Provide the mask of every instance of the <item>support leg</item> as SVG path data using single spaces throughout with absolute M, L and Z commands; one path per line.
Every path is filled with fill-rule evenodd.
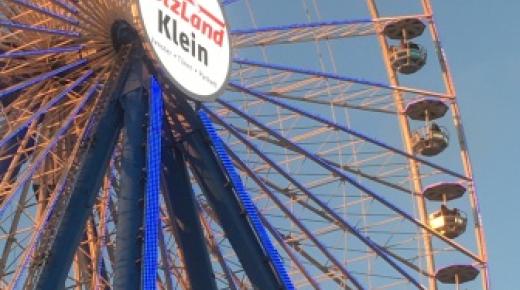
M 101 117 L 96 131 L 93 135 L 91 145 L 88 149 L 74 185 L 69 203 L 63 215 L 62 221 L 56 230 L 57 234 L 44 267 L 37 283 L 36 290 L 56 290 L 63 286 L 73 260 L 76 251 L 84 233 L 87 219 L 92 211 L 96 196 L 99 190 L 120 131 L 122 123 L 122 111 L 117 101 L 112 101 L 105 110 Z
M 200 186 L 206 195 L 211 205 L 214 209 L 231 244 L 246 272 L 255 289 L 269 290 L 274 289 L 285 289 L 269 259 L 255 231 L 249 221 L 235 194 L 231 180 L 216 155 L 200 121 L 192 108 L 184 102 L 184 98 L 178 97 L 176 101 L 177 111 L 172 113 L 175 120 L 187 120 L 193 132 L 182 134 L 183 144 L 183 149 Z
M 184 264 L 186 268 L 192 289 L 217 289 L 215 279 L 204 238 L 189 177 L 184 158 L 180 150 L 167 148 L 163 152 L 163 158 L 165 166 L 164 173 L 164 179 L 167 190 L 164 195 L 168 212 L 171 222 L 179 223 L 178 232 L 179 241 L 177 241 L 183 253 Z
M 114 290 L 126 290 L 139 289 L 141 284 L 141 264 L 143 208 L 145 184 L 144 171 L 146 164 L 145 150 L 146 138 L 146 126 L 147 100 L 144 88 L 141 87 L 121 97 L 120 101 L 124 110 L 124 124 L 125 128 L 123 146 L 120 183 L 121 191 L 118 200 L 116 247 L 115 251 Z

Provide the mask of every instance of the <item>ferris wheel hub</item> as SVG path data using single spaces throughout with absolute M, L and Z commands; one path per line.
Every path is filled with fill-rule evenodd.
M 116 20 L 113 24 L 111 28 L 111 35 L 113 46 L 116 51 L 120 50 L 122 46 L 129 44 L 135 41 L 138 36 L 135 30 L 127 21 L 123 20 Z

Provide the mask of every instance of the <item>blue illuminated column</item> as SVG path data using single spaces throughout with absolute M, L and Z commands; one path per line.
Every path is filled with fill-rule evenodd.
M 160 191 L 161 155 L 161 135 L 163 114 L 162 91 L 156 79 L 152 76 L 149 103 L 149 120 L 148 131 L 147 154 L 147 184 L 145 200 L 145 222 L 143 258 L 142 283 L 144 290 L 152 290 L 156 289 L 156 284 L 158 265 L 158 244 L 160 221 L 159 198 Z
M 212 142 L 214 148 L 233 185 L 236 194 L 246 214 L 248 219 L 252 226 L 265 252 L 281 283 L 286 290 L 291 290 L 295 288 L 278 252 L 272 243 L 268 235 L 266 230 L 261 221 L 256 208 L 240 177 L 236 171 L 228 154 L 210 119 L 203 110 L 199 111 L 199 116 Z

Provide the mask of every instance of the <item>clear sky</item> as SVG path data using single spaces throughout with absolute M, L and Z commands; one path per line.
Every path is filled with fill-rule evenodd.
M 493 289 L 504 290 L 513 290 L 518 289 L 517 265 L 520 255 L 516 250 L 519 244 L 520 236 L 518 224 L 520 217 L 518 189 L 513 186 L 519 175 L 520 140 L 516 128 L 518 123 L 520 100 L 515 88 L 520 82 L 518 70 L 520 63 L 519 19 L 520 1 L 504 0 L 487 1 L 481 0 L 471 1 L 453 0 L 451 1 L 433 1 L 434 8 L 438 24 L 454 77 L 472 158 L 487 238 Z

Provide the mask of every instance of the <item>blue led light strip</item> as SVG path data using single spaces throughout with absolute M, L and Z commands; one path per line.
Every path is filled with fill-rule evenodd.
M 205 112 L 201 110 L 198 114 L 213 144 L 215 150 L 229 176 L 243 208 L 247 214 L 248 218 L 254 229 L 282 283 L 286 289 L 295 289 L 295 288 L 286 270 L 282 260 L 278 252 L 272 243 L 263 225 L 257 212 L 257 209 L 244 186 L 240 177 L 237 173 L 227 152 L 211 121 Z
M 75 89 L 81 85 L 94 73 L 92 70 L 89 70 L 77 80 L 51 100 L 47 103 L 43 105 L 26 120 L 13 129 L 12 129 L 7 133 L 0 139 L 0 147 L 2 147 L 8 143 L 11 140 L 17 136 L 33 122 L 38 119 L 43 115 L 47 113 L 52 107 L 61 101 L 70 93 Z
M 50 54 L 54 54 L 72 52 L 79 52 L 82 48 L 82 46 L 78 45 L 74 46 L 64 47 L 51 48 L 47 49 L 39 49 L 19 51 L 0 53 L 0 59 L 11 58 L 21 58 L 31 56 L 36 56 Z
M 224 0 L 220 3 L 223 3 L 221 4 L 225 6 L 239 1 L 241 0 Z
M 263 27 L 251 29 L 240 29 L 232 30 L 230 34 L 237 35 L 250 34 L 254 34 L 262 32 L 287 31 L 293 29 L 317 28 L 329 26 L 334 26 L 356 24 L 364 24 L 378 22 L 372 19 L 368 18 L 366 19 L 344 20 L 330 21 L 324 22 L 304 23 L 294 24 L 279 26 L 273 26 Z
M 22 0 L 10 0 L 13 2 L 17 4 L 25 7 L 32 10 L 51 17 L 68 23 L 74 25 L 78 25 L 80 21 L 72 17 L 68 17 L 68 16 L 57 13 L 45 7 L 42 7 L 36 4 L 32 1 Z
M 49 79 L 56 76 L 60 74 L 77 68 L 87 64 L 88 60 L 84 59 L 81 59 L 77 61 L 59 68 L 40 75 L 17 84 L 7 88 L 0 91 L 0 99 L 1 99 L 11 94 L 16 92 L 27 88 L 33 85 Z
M 320 77 L 333 80 L 349 82 L 364 85 L 403 92 L 406 92 L 421 95 L 427 95 L 447 99 L 451 99 L 454 97 L 442 93 L 420 90 L 412 88 L 399 86 L 395 86 L 388 84 L 371 81 L 359 78 L 344 76 L 332 73 L 316 71 L 295 67 L 281 65 L 270 63 L 255 61 L 246 59 L 234 58 L 233 61 L 238 64 L 259 67 L 281 71 L 289 72 L 317 77 Z
M 152 76 L 151 81 L 151 92 L 149 100 L 149 118 L 148 133 L 147 156 L 147 181 L 145 201 L 145 222 L 143 259 L 142 280 L 143 290 L 156 290 L 156 284 L 158 265 L 158 244 L 160 220 L 159 202 L 160 186 L 161 154 L 161 136 L 163 112 L 162 93 L 160 86 L 156 79 Z
M 80 33 L 78 32 L 66 30 L 53 29 L 42 26 L 25 24 L 23 23 L 13 22 L 9 20 L 0 20 L 0 26 L 3 27 L 7 27 L 13 29 L 17 29 L 33 31 L 37 32 L 63 36 L 78 38 L 80 37 Z
M 77 8 L 66 1 L 64 0 L 52 0 L 53 2 L 62 7 L 70 11 L 70 12 L 74 14 L 78 14 L 79 12 L 79 10 Z

